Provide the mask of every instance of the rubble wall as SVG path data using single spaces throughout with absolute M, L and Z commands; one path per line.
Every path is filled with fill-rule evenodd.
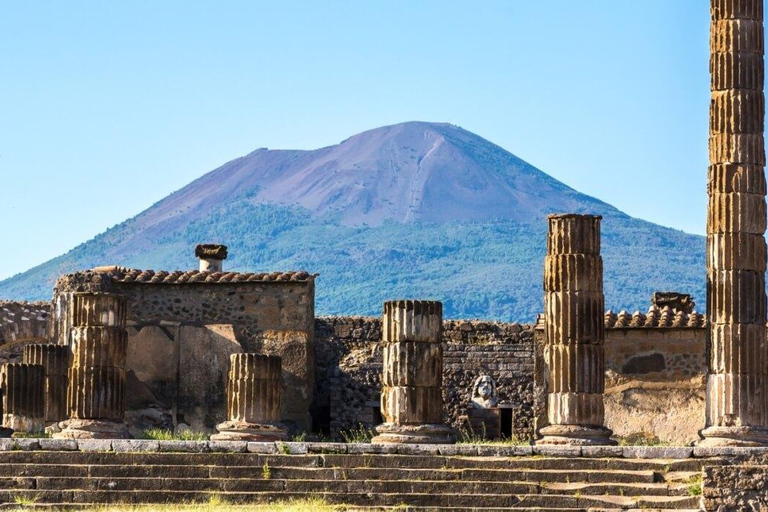
M 662 441 L 675 445 L 687 445 L 699 439 L 698 432 L 705 427 L 705 402 L 707 370 L 706 351 L 706 327 L 684 328 L 642 328 L 610 329 L 606 330 L 606 379 L 604 400 L 606 412 L 606 426 L 614 431 L 614 435 L 636 443 L 645 440 L 651 442 Z
M 532 436 L 533 372 L 533 326 L 514 323 L 450 320 L 444 322 L 443 340 L 444 356 L 443 381 L 444 421 L 458 429 L 466 427 L 464 417 L 470 404 L 473 384 L 478 375 L 490 375 L 496 382 L 500 403 L 512 409 L 513 433 L 517 438 L 528 439 Z M 326 411 L 329 419 L 328 429 L 334 438 L 342 439 L 342 434 L 360 426 L 371 428 L 382 422 L 379 410 L 379 400 L 381 387 L 382 355 L 379 343 L 381 338 L 381 322 L 379 318 L 363 317 L 322 317 L 315 320 L 316 332 L 315 336 L 318 364 L 315 409 Z
M 49 339 L 51 308 L 51 304 L 46 302 L 30 302 L 0 301 L 0 345 L 29 340 L 45 340 Z

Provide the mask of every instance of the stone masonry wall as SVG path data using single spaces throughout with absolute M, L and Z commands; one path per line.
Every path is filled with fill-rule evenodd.
M 676 445 L 687 445 L 699 439 L 698 431 L 705 427 L 706 378 L 707 372 L 706 349 L 706 327 L 687 328 L 639 328 L 606 330 L 606 377 L 605 392 L 606 426 L 614 431 L 614 435 L 625 439 L 644 438 L 649 441 L 661 440 Z
M 450 320 L 445 322 L 443 335 L 444 351 L 443 389 L 445 421 L 457 428 L 465 428 L 462 418 L 466 413 L 475 379 L 482 374 L 489 375 L 496 380 L 500 402 L 509 405 L 513 412 L 515 436 L 526 439 L 532 436 L 533 348 L 533 331 L 530 325 L 475 321 L 460 321 Z M 326 413 L 328 421 L 327 429 L 334 438 L 342 439 L 342 433 L 362 426 L 371 428 L 382 422 L 379 410 L 382 364 L 380 319 L 369 317 L 324 317 L 315 319 L 316 332 L 315 336 L 318 368 L 314 410 Z
M 51 304 L 46 302 L 28 302 L 0 301 L 0 345 L 26 340 L 47 340 L 49 336 L 51 308 Z
M 760 512 L 768 511 L 768 469 L 767 465 L 756 465 L 741 464 L 735 465 L 705 467 L 703 479 L 703 501 L 704 509 L 708 512 L 751 511 Z
M 230 353 L 255 352 L 282 356 L 284 397 L 281 419 L 297 432 L 311 429 L 310 407 L 314 386 L 315 355 L 314 350 L 314 281 L 310 278 L 303 281 L 209 282 L 184 283 L 124 282 L 110 278 L 108 274 L 88 271 L 61 277 L 57 283 L 53 301 L 58 313 L 54 328 L 58 343 L 66 344 L 69 304 L 73 292 L 94 291 L 117 293 L 127 297 L 128 303 L 127 417 L 134 433 L 148 427 L 168 428 L 183 423 L 197 430 L 209 430 L 226 419 L 226 382 Z

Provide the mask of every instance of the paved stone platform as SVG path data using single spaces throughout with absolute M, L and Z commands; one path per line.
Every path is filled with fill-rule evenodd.
M 0 452 L 22 450 L 104 452 L 207 452 L 273 454 L 376 454 L 505 457 L 543 456 L 554 457 L 619 458 L 642 459 L 676 459 L 742 456 L 768 456 L 768 447 L 684 447 L 662 446 L 549 446 L 483 444 L 432 445 L 304 442 L 193 441 L 121 440 L 80 440 L 37 438 L 0 439 Z

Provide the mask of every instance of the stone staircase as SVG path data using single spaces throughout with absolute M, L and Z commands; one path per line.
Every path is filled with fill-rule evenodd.
M 207 502 L 216 498 L 232 503 L 265 502 L 298 498 L 322 497 L 329 503 L 349 505 L 351 509 L 393 507 L 410 510 L 456 509 L 585 510 L 700 510 L 700 498 L 695 493 L 705 459 L 641 459 L 533 456 L 459 456 L 377 454 L 193 453 L 12 450 L 0 452 L 0 502 L 5 508 L 24 504 L 27 508 L 81 506 L 86 504 Z

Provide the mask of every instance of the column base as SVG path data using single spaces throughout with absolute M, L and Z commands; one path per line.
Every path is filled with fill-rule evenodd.
M 455 437 L 453 429 L 445 425 L 439 424 L 403 425 L 398 425 L 390 423 L 385 423 L 374 428 L 379 435 L 370 440 L 374 444 L 390 444 L 394 443 L 409 444 L 455 444 Z
M 702 439 L 696 443 L 696 446 L 705 447 L 753 447 L 768 446 L 768 428 L 764 427 L 745 426 L 737 427 L 731 427 L 711 426 L 699 432 Z
M 63 439 L 131 439 L 134 437 L 130 433 L 126 424 L 122 422 L 116 421 L 92 419 L 74 419 L 59 423 L 63 430 L 52 434 L 52 438 Z
M 279 423 L 267 423 L 261 424 L 233 421 L 226 421 L 216 426 L 218 433 L 211 435 L 210 439 L 216 441 L 263 441 L 265 442 L 287 440 L 288 436 L 288 429 L 283 425 Z
M 539 430 L 539 433 L 543 438 L 535 441 L 535 445 L 560 445 L 583 446 L 615 445 L 618 443 L 609 437 L 614 433 L 605 427 L 595 426 L 561 425 L 550 425 Z
M 8 428 L 15 432 L 36 433 L 44 432 L 45 427 L 45 423 L 43 418 L 31 418 L 25 415 L 11 414 L 3 414 L 3 424 L 5 428 Z

